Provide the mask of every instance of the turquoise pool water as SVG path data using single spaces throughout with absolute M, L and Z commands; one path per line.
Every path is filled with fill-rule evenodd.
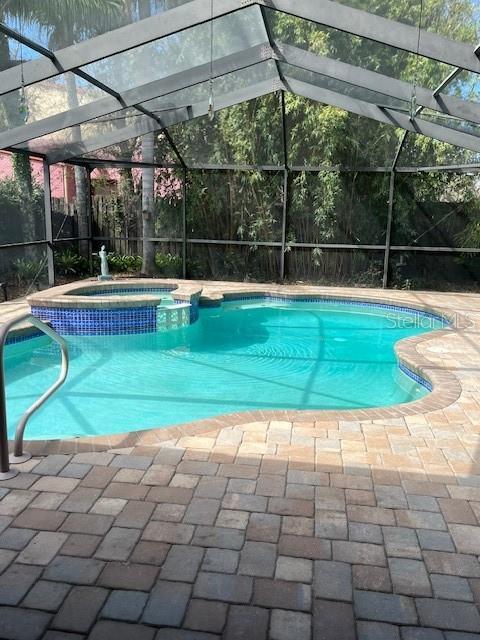
M 157 295 L 161 297 L 161 304 L 174 302 L 171 293 L 171 289 L 159 288 L 137 288 L 130 287 L 126 288 L 108 289 L 102 290 L 94 289 L 84 292 L 72 292 L 73 295 L 92 297 L 96 297 L 100 296 L 104 297 L 117 296 L 148 295 Z
M 400 339 L 442 327 L 441 321 L 428 317 L 351 304 L 326 303 L 232 302 L 215 309 L 201 309 L 199 321 L 189 327 L 164 333 L 126 336 L 67 337 L 71 358 L 68 381 L 34 416 L 27 427 L 26 438 L 51 438 L 124 432 L 128 430 L 167 426 L 242 410 L 277 408 L 281 409 L 360 408 L 382 406 L 411 401 L 426 394 L 427 390 L 399 370 L 394 353 L 394 344 Z M 11 434 L 21 414 L 59 374 L 59 356 L 56 347 L 44 337 L 7 346 L 5 363 L 9 422 Z

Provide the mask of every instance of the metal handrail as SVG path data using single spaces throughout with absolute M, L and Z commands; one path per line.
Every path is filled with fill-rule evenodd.
M 68 374 L 69 358 L 67 344 L 63 337 L 48 325 L 31 313 L 27 313 L 11 320 L 0 327 L 0 480 L 4 480 L 12 477 L 19 472 L 10 469 L 9 464 L 18 464 L 27 460 L 32 456 L 28 453 L 23 454 L 23 438 L 27 422 L 36 410 L 40 408 L 44 403 L 64 382 Z M 47 389 L 23 414 L 16 428 L 13 455 L 9 456 L 8 449 L 8 440 L 5 383 L 4 362 L 4 349 L 8 334 L 14 326 L 25 321 L 27 321 L 60 345 L 62 358 L 60 374 L 56 382 Z

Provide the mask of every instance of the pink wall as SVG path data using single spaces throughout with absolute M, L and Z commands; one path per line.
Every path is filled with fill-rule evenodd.
M 76 193 L 75 188 L 74 169 L 72 165 L 56 164 L 50 166 L 51 188 L 52 198 L 64 199 L 68 202 L 74 201 Z M 176 177 L 171 169 L 164 169 L 156 168 L 155 173 L 156 179 L 155 183 L 156 195 L 161 198 L 178 199 L 182 198 L 182 185 L 180 180 Z M 113 189 L 120 178 L 119 170 L 115 168 L 93 169 L 91 176 L 93 183 L 97 179 L 102 179 L 112 184 Z M 0 180 L 13 177 L 12 153 L 0 149 Z M 32 175 L 35 182 L 43 187 L 43 163 L 41 159 L 31 157 L 30 162 L 32 169 Z M 138 189 L 140 184 L 142 172 L 141 168 L 134 168 L 132 172 L 134 181 Z
M 75 186 L 73 172 L 73 168 L 69 166 L 59 164 L 50 166 L 51 184 L 51 193 L 53 198 L 66 199 L 70 203 L 75 197 Z M 0 150 L 0 180 L 13 177 L 12 153 L 6 151 Z M 30 162 L 34 181 L 41 186 L 43 186 L 43 163 L 41 159 L 31 157 Z
M 156 196 L 160 198 L 165 198 L 169 200 L 174 199 L 181 199 L 182 195 L 182 183 L 174 174 L 173 170 L 169 168 L 155 168 L 155 188 Z M 120 171 L 116 168 L 95 168 L 91 174 L 91 178 L 95 187 L 95 180 L 102 179 L 115 184 L 120 180 Z M 133 180 L 137 189 L 140 188 L 142 172 L 142 168 L 133 168 L 132 171 Z

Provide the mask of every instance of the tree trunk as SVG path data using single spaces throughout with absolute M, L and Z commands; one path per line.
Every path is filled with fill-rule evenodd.
M 150 276 L 154 275 L 155 271 L 155 243 L 148 239 L 154 237 L 155 233 L 155 213 L 154 190 L 154 167 L 142 169 L 142 226 L 143 248 L 143 255 L 142 274 Z M 145 135 L 142 140 L 142 156 L 143 162 L 153 163 L 154 157 L 155 136 L 154 131 Z
M 78 236 L 84 238 L 89 237 L 89 201 L 90 195 L 89 193 L 86 172 L 83 167 L 75 166 L 74 171 L 76 194 L 77 226 Z M 79 106 L 75 76 L 68 72 L 66 76 L 67 100 L 69 109 L 73 109 Z M 81 130 L 79 125 L 72 128 L 72 137 L 74 142 L 81 142 Z M 88 241 L 79 241 L 79 253 L 88 258 Z
M 130 168 L 119 168 L 119 180 L 117 190 L 117 197 L 123 204 L 123 224 L 124 234 L 126 238 L 137 235 L 136 222 L 136 213 L 134 205 L 134 191 L 132 171 Z M 126 240 L 124 253 L 128 255 L 132 255 L 132 249 L 130 240 Z M 132 222 L 134 223 L 135 227 L 132 235 Z
M 75 166 L 74 169 L 76 192 L 77 213 L 78 235 L 82 238 L 88 238 L 89 234 L 89 192 L 86 171 L 83 167 Z M 85 255 L 84 251 L 88 249 L 88 241 L 80 241 L 80 252 Z
M 155 213 L 154 190 L 154 167 L 150 168 L 144 168 L 142 171 L 142 227 L 143 251 L 142 275 L 152 276 L 155 272 L 155 244 L 147 239 L 155 236 Z M 151 132 L 142 137 L 142 160 L 146 163 L 153 163 L 154 159 L 155 137 L 155 133 Z M 148 18 L 151 14 L 150 2 L 142 2 L 139 6 L 140 19 Z

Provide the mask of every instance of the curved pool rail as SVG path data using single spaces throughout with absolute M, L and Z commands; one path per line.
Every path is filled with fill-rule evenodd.
M 68 373 L 69 361 L 67 342 L 56 331 L 31 313 L 27 313 L 12 319 L 1 327 L 0 332 L 0 480 L 5 480 L 14 477 L 19 471 L 10 470 L 9 464 L 20 464 L 31 458 L 31 454 L 23 452 L 23 437 L 28 420 L 65 381 Z M 60 374 L 56 381 L 24 412 L 16 427 L 14 445 L 14 454 L 9 456 L 8 444 L 4 365 L 4 350 L 8 334 L 13 326 L 27 321 L 53 340 L 60 346 L 62 359 Z

